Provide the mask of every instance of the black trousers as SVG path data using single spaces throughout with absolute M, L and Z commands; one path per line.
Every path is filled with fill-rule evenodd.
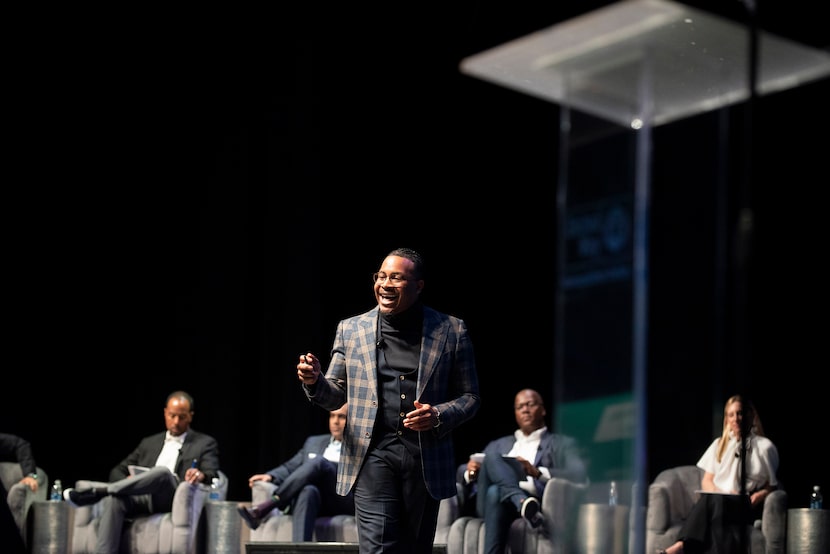
M 702 494 L 700 500 L 694 505 L 681 530 L 679 538 L 684 541 L 684 553 L 689 554 L 744 554 L 750 551 L 749 525 L 753 523 L 754 515 L 748 496 L 742 495 Z
M 432 552 L 440 502 L 428 493 L 424 479 L 421 459 L 412 454 L 398 438 L 385 438 L 370 449 L 354 488 L 355 513 L 358 525 L 359 550 L 361 554 L 379 553 L 390 554 L 428 554 Z

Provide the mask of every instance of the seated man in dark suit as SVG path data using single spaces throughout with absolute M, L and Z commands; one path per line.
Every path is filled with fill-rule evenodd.
M 117 554 L 119 546 L 124 520 L 130 517 L 171 511 L 175 491 L 181 481 L 196 484 L 210 481 L 219 474 L 219 451 L 217 441 L 211 436 L 193 430 L 190 426 L 194 413 L 192 396 L 183 391 L 175 391 L 168 396 L 164 409 L 164 417 L 167 430 L 144 438 L 132 452 L 110 471 L 109 479 L 110 483 L 105 487 L 76 490 L 69 488 L 64 491 L 64 498 L 74 506 L 89 505 L 101 501 L 101 515 L 97 535 L 96 552 Z M 131 476 L 130 466 L 137 466 L 148 470 Z
M 336 493 L 337 466 L 346 422 L 348 404 L 344 405 L 329 413 L 329 434 L 315 435 L 307 438 L 302 448 L 291 459 L 264 474 L 255 474 L 248 479 L 250 488 L 257 481 L 273 482 L 277 487 L 272 498 L 265 502 L 250 508 L 241 503 L 237 509 L 250 528 L 256 529 L 264 518 L 275 508 L 285 511 L 289 508 L 294 517 L 292 542 L 312 541 L 315 521 L 318 516 L 345 514 L 353 515 L 355 511 L 353 493 L 343 497 Z
M 587 468 L 575 439 L 549 430 L 545 424 L 546 410 L 541 395 L 533 389 L 525 389 L 518 392 L 514 400 L 514 412 L 518 428 L 513 434 L 493 440 L 485 447 L 483 460 L 479 462 L 471 457 L 466 466 L 459 467 L 458 480 L 465 488 L 464 497 L 474 499 L 476 514 L 485 520 L 485 536 L 484 553 L 503 553 L 511 524 L 517 517 L 523 517 L 534 527 L 541 525 L 543 518 L 540 508 L 540 502 L 546 483 L 553 477 L 560 477 L 575 482 L 586 482 Z M 477 491 L 473 496 L 470 487 L 476 487 Z

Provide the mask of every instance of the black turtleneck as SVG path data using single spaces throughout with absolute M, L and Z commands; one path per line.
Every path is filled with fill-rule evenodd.
M 423 323 L 423 306 L 417 302 L 403 313 L 391 315 L 380 314 L 378 324 L 378 341 L 380 345 L 377 351 L 380 406 L 381 416 L 378 420 L 378 432 L 375 438 L 379 440 L 384 436 L 396 436 L 402 439 L 408 448 L 419 448 L 417 433 L 404 428 L 402 421 L 406 413 L 413 410 L 417 391 L 417 381 Z

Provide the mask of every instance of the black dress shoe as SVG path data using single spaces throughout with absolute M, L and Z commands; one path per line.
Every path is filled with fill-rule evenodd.
M 106 489 L 102 488 L 93 488 L 80 491 L 77 491 L 73 488 L 69 488 L 63 491 L 63 496 L 66 501 L 75 507 L 87 506 L 95 503 L 107 495 Z
M 239 513 L 248 526 L 253 530 L 257 529 L 261 523 L 261 517 L 256 509 L 257 508 L 249 508 L 243 504 L 239 504 L 237 509 Z
M 237 510 L 242 517 L 251 529 L 257 529 L 261 523 L 263 518 L 278 506 L 280 499 L 278 495 L 274 494 L 270 499 L 255 506 L 248 507 L 243 504 L 238 504 Z

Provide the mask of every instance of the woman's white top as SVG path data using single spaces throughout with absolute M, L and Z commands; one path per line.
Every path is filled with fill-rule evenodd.
M 747 449 L 747 472 L 746 491 L 751 493 L 767 484 L 774 486 L 778 485 L 776 474 L 779 462 L 777 447 L 767 438 L 751 433 Z M 697 463 L 697 466 L 707 472 L 714 474 L 714 484 L 720 490 L 729 492 L 740 491 L 740 442 L 730 433 L 728 445 L 719 463 L 716 458 L 716 454 L 720 437 L 714 440 Z

